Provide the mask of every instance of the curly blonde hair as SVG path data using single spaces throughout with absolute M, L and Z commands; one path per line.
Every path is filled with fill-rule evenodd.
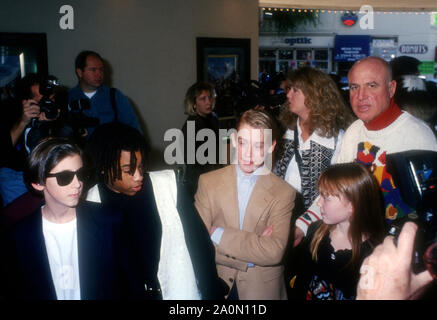
M 338 135 L 340 129 L 346 129 L 353 119 L 352 113 L 345 103 L 343 98 L 335 82 L 327 75 L 320 70 L 310 67 L 303 67 L 288 73 L 287 78 L 288 86 L 302 90 L 305 97 L 305 105 L 310 111 L 309 117 L 307 124 L 310 130 L 310 134 L 316 131 L 320 135 L 329 138 Z M 280 116 L 280 120 L 284 126 L 290 129 L 296 129 L 297 115 L 289 111 L 289 108 L 284 108 Z

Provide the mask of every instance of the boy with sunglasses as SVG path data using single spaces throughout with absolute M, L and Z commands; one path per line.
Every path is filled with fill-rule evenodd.
M 80 148 L 64 139 L 55 138 L 46 140 L 37 145 L 30 155 L 24 177 L 25 181 L 32 190 L 44 194 L 44 203 L 40 208 L 17 224 L 3 242 L 6 259 L 3 264 L 6 288 L 4 294 L 6 298 L 32 300 L 97 300 L 126 298 L 134 292 L 135 282 L 129 280 L 129 258 L 123 249 L 121 236 L 115 220 L 110 218 L 116 214 L 108 215 L 99 205 L 80 201 L 85 177 Z M 140 289 L 137 294 L 141 295 Z

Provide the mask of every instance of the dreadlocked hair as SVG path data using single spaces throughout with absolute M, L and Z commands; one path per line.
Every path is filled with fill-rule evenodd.
M 145 139 L 137 129 L 122 123 L 116 122 L 104 124 L 96 128 L 85 146 L 84 155 L 84 164 L 90 177 L 88 188 L 99 182 L 107 184 L 111 184 L 122 177 L 120 162 L 121 151 L 125 151 L 130 152 L 130 158 L 131 160 L 129 173 L 133 175 L 137 167 L 137 160 L 135 152 L 140 152 L 142 160 L 142 167 L 146 169 L 146 163 L 147 145 Z

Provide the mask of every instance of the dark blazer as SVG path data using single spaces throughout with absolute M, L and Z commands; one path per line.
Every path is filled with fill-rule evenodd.
M 99 204 L 83 202 L 77 206 L 77 222 L 78 252 L 81 298 L 83 300 L 95 300 L 118 299 L 139 296 L 141 295 L 141 288 L 129 274 L 129 258 L 124 249 L 116 217 L 116 213 L 108 215 Z M 4 294 L 6 298 L 32 300 L 53 300 L 57 298 L 52 278 L 43 234 L 41 209 L 39 209 L 19 223 L 8 235 L 3 243 L 6 260 L 3 262 L 5 290 Z

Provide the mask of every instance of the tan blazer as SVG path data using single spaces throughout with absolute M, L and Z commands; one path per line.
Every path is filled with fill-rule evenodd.
M 208 230 L 213 226 L 225 228 L 219 245 L 215 245 L 216 249 L 216 263 L 219 276 L 231 287 L 236 282 L 240 299 L 244 300 L 249 299 L 278 300 L 287 298 L 281 262 L 288 238 L 291 214 L 294 205 L 295 191 L 290 185 L 270 172 L 266 175 L 260 175 L 254 187 L 248 203 L 242 230 L 240 230 L 238 209 L 236 171 L 235 164 L 201 175 L 199 180 L 197 192 L 195 196 L 195 205 Z M 273 233 L 269 236 L 260 236 L 265 228 L 271 225 L 273 226 Z M 248 263 L 252 263 L 256 266 L 248 268 Z

